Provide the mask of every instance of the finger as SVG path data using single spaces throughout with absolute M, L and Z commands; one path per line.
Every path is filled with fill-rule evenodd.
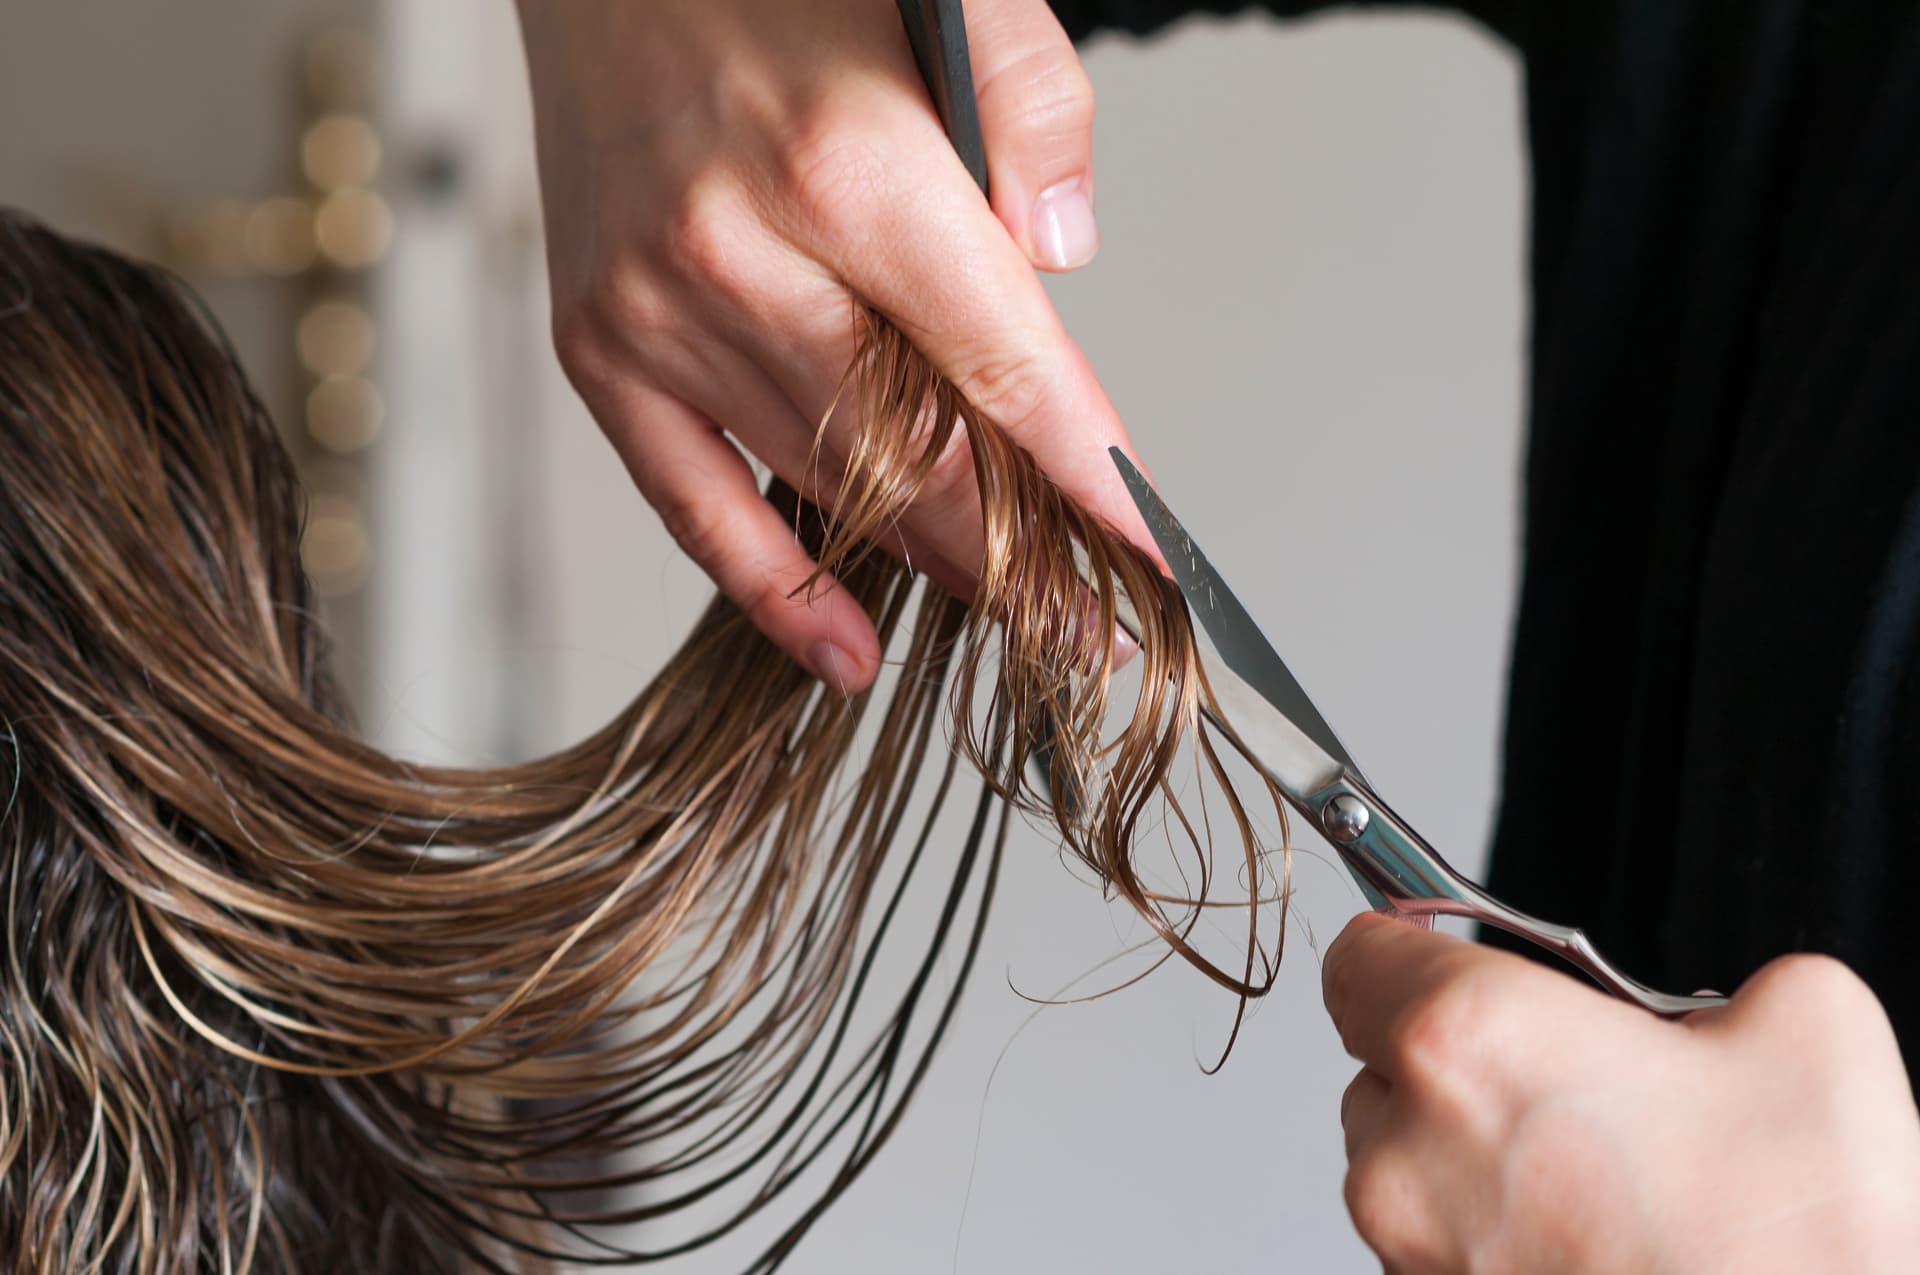
M 883 224 L 911 210 L 881 214 L 881 235 L 893 245 L 885 269 L 854 266 L 850 285 L 896 323 L 919 350 L 986 418 L 1030 453 L 1054 483 L 1083 506 L 1146 548 L 1153 544 L 1107 451 L 1114 446 L 1138 460 L 1125 428 L 1081 349 L 1068 337 L 1034 273 L 985 207 L 976 203 L 972 210 L 956 210 L 945 237 L 956 246 L 972 239 L 980 246 L 972 255 L 941 252 L 937 242 L 908 243 L 909 226 Z M 960 450 L 916 514 L 931 536 L 963 538 L 979 521 L 978 499 L 967 454 Z
M 822 509 L 835 509 L 845 477 L 846 462 L 833 437 L 819 437 L 816 425 L 806 423 L 788 398 L 761 368 L 738 356 L 715 356 L 708 360 L 719 370 L 698 380 L 694 392 L 711 396 L 694 404 L 710 420 L 726 419 L 740 424 L 729 431 L 769 469 Z M 971 597 L 976 575 L 902 521 L 876 528 L 872 538 L 884 550 L 952 594 L 963 599 Z
M 1389 1080 L 1372 1067 L 1363 1067 L 1348 1085 L 1343 1095 L 1340 1110 L 1346 1153 L 1350 1163 L 1361 1156 L 1377 1139 L 1390 1122 L 1390 1107 L 1393 1090 Z
M 1593 1054 L 1593 1042 L 1602 1039 L 1625 1052 L 1640 1048 L 1673 1027 L 1630 1004 L 1524 958 L 1371 913 L 1356 917 L 1328 949 L 1323 965 L 1323 995 L 1349 1054 L 1382 1072 L 1399 1087 L 1426 1092 L 1477 1077 L 1476 1083 L 1496 1083 L 1508 1092 L 1532 1090 L 1560 1079 Z
M 846 465 L 843 456 L 825 439 L 817 445 L 788 431 L 750 443 L 750 449 L 778 475 L 822 509 L 835 509 L 844 480 Z M 875 529 L 871 538 L 886 552 L 954 596 L 965 600 L 973 597 L 976 573 L 954 561 L 947 552 L 903 522 L 893 522 Z
M 1775 958 L 1745 980 L 1724 1008 L 1690 1017 L 1686 1022 L 1702 1035 L 1724 1038 L 1761 1037 L 1776 1043 L 1770 1052 L 1815 1057 L 1817 1051 L 1839 1051 L 1863 1072 L 1875 1058 L 1891 1059 L 1897 1056 L 1894 1034 L 1885 1010 L 1867 984 L 1841 961 L 1822 955 L 1799 953 Z
M 757 627 L 801 665 L 844 694 L 865 689 L 878 669 L 880 651 L 872 623 L 859 603 L 831 577 L 801 588 L 816 567 L 783 517 L 762 497 L 747 461 L 708 420 L 668 395 L 629 383 L 608 432 L 638 488 L 659 513 L 672 537 Z
M 603 323 L 594 328 L 594 341 L 574 361 L 583 394 L 595 404 L 595 414 L 609 421 L 608 432 L 632 468 L 639 457 L 630 457 L 620 435 L 635 431 L 617 430 L 619 410 L 604 410 L 604 405 L 618 401 L 631 381 L 666 386 L 666 397 L 676 399 L 678 409 L 704 419 L 706 427 L 719 426 L 804 497 L 824 508 L 833 509 L 846 465 L 831 438 L 817 438 L 817 419 L 810 420 L 764 367 L 741 353 L 741 326 L 709 314 L 720 336 L 697 332 L 666 341 Z M 878 529 L 875 538 L 882 548 L 957 596 L 970 597 L 974 576 L 902 525 Z M 740 253 L 767 271 L 768 266 L 793 268 L 791 250 L 762 236 L 742 235 L 736 241 Z M 686 313 L 698 313 L 710 299 L 682 289 L 677 302 Z
M 1358 1235 L 1381 1261 L 1387 1275 L 1423 1275 L 1464 1269 L 1464 1263 L 1452 1259 L 1444 1210 L 1435 1207 L 1430 1176 L 1433 1153 L 1384 1135 L 1354 1147 L 1343 1186 L 1344 1201 Z
M 1092 202 L 1091 138 L 1094 115 L 1094 90 L 1078 56 L 1050 7 L 1039 0 L 977 0 L 968 9 L 968 31 L 994 211 L 1034 266 L 1055 271 L 1072 270 L 1090 261 L 1100 246 Z
M 1134 455 L 1124 427 L 1080 349 L 1068 337 L 1025 255 L 982 200 L 930 112 L 881 133 L 869 132 L 810 158 L 794 179 L 804 188 L 793 201 L 768 208 L 768 215 L 781 219 L 799 257 L 819 262 L 845 287 L 886 314 L 984 416 L 1008 432 L 1070 496 L 1151 552 L 1152 543 L 1106 451 L 1112 445 Z M 781 333 L 778 346 L 763 338 L 756 351 L 764 366 L 777 366 L 796 401 L 819 412 L 832 400 L 846 362 L 819 356 L 844 341 L 848 326 L 845 306 L 816 306 Z M 937 544 L 979 542 L 979 507 L 963 449 L 911 514 L 919 529 Z M 842 109 L 878 116 L 889 103 L 877 86 L 863 86 Z M 914 75 L 902 41 L 900 76 Z M 863 108 L 860 91 L 876 95 Z
M 1393 1078 L 1397 1053 L 1395 1033 L 1409 1008 L 1461 974 L 1463 964 L 1500 956 L 1443 933 L 1419 929 L 1376 912 L 1357 915 L 1327 949 L 1322 966 L 1323 1000 L 1349 1055 Z

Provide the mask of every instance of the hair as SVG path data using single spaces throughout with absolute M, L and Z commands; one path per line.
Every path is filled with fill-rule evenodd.
M 1186 611 L 1147 555 L 1070 501 L 879 316 L 866 312 L 847 388 L 861 420 L 836 514 L 769 487 L 821 564 L 866 608 L 900 663 L 886 690 L 845 697 L 820 687 L 718 599 L 639 698 L 587 740 L 549 757 L 486 770 L 419 766 L 358 739 L 345 720 L 298 555 L 303 501 L 291 461 L 225 344 L 183 287 L 164 274 L 0 211 L 0 769 L 5 944 L 0 1001 L 0 1247 L 21 1271 L 523 1270 L 672 1258 L 765 1214 L 777 1232 L 751 1270 L 775 1267 L 890 1136 L 927 1068 L 979 946 L 1012 814 L 1037 816 L 1176 952 L 1243 999 L 1270 986 L 1284 930 L 1285 851 L 1265 848 L 1222 766 Z M 870 542 L 960 439 L 970 450 L 987 522 L 985 568 L 970 602 L 927 587 Z M 1176 764 L 1193 755 L 1219 781 L 1244 855 L 1245 959 L 1216 965 L 1192 939 L 1210 891 L 1208 829 L 1181 808 Z M 1200 876 L 1178 893 L 1154 888 L 1132 845 L 1163 809 L 1192 847 Z M 935 823 L 965 764 L 983 782 L 958 846 L 936 845 Z M 1123 617 L 1141 636 L 1139 690 L 1120 704 L 1108 636 Z M 894 924 L 917 891 L 939 898 L 932 931 Z M 607 1227 L 633 1223 L 652 1247 L 628 1248 Z M 949 991 L 933 979 L 946 953 L 958 958 Z

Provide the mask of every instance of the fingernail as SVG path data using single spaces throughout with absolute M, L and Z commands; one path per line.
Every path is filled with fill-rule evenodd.
M 807 663 L 810 669 L 823 683 L 844 695 L 849 695 L 859 676 L 859 665 L 850 654 L 830 641 L 822 640 L 809 647 Z
M 1032 212 L 1032 236 L 1042 263 L 1054 269 L 1072 269 L 1085 264 L 1093 258 L 1099 246 L 1099 237 L 1088 187 L 1084 177 L 1076 177 L 1050 187 L 1037 197 Z
M 1112 669 L 1117 670 L 1126 666 L 1139 651 L 1139 643 L 1125 628 L 1115 625 L 1111 644 L 1112 662 Z

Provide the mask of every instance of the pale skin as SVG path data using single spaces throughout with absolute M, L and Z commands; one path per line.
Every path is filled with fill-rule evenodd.
M 1523 959 L 1371 914 L 1356 918 L 1325 954 L 1325 1001 L 1349 1053 L 1364 1064 L 1341 1104 L 1349 1161 L 1345 1197 L 1357 1228 L 1391 1275 L 1596 1273 L 1700 1275 L 1906 1272 L 1920 1260 L 1920 1118 L 1892 1031 L 1873 993 L 1841 963 L 1815 955 L 1781 958 L 1754 974 L 1722 1008 L 1670 1023 Z
M 1065 490 L 1124 530 L 1139 526 L 1105 448 L 1131 445 L 1116 412 L 1041 289 L 1037 272 L 1083 266 L 1098 245 L 1091 207 L 1093 95 L 1078 58 L 1043 0 L 967 0 L 968 29 L 994 196 L 989 206 L 945 142 L 889 0 L 519 0 L 535 104 L 560 359 L 639 488 L 683 548 L 775 643 L 834 687 L 853 692 L 873 680 L 881 655 L 867 616 L 838 589 L 795 592 L 814 567 L 786 522 L 762 498 L 747 457 L 830 504 L 832 463 L 848 424 L 829 420 L 824 466 L 810 466 L 811 448 L 852 352 L 855 299 L 886 313 L 988 416 L 1030 449 Z M 1911 1269 L 1920 1250 L 1920 1119 L 1884 1013 L 1860 982 L 1832 961 L 1794 957 L 1759 972 L 1722 1010 L 1667 1024 L 1516 958 L 1364 916 L 1326 954 L 1327 1005 L 1362 1070 L 1342 1105 L 1350 1158 L 1347 1199 L 1360 1233 L 1393 1275 L 1443 1273 L 1880 1271 Z M 956 449 L 889 546 L 946 587 L 965 594 L 981 550 L 978 503 L 967 455 Z
M 814 566 L 759 491 L 741 449 L 807 494 L 816 494 L 846 423 L 829 425 L 825 472 L 809 466 L 812 444 L 852 354 L 856 297 L 887 314 L 984 413 L 1029 448 L 1067 492 L 1124 529 L 1138 523 L 1105 448 L 1129 443 L 1117 414 L 1041 288 L 1036 270 L 1079 267 L 1097 247 L 1091 208 L 1092 89 L 1069 40 L 1042 0 L 972 0 L 966 13 L 993 195 L 990 207 L 948 144 L 919 76 L 892 0 L 523 0 L 519 6 L 534 92 L 557 346 L 563 364 L 640 489 L 679 543 L 774 642 L 833 686 L 856 691 L 871 682 L 881 656 L 870 622 L 853 601 L 834 588 L 795 593 Z M 965 595 L 980 556 L 980 520 L 969 455 L 956 445 L 891 547 L 942 584 Z

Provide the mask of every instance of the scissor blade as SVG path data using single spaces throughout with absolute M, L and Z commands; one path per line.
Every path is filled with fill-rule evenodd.
M 1294 727 L 1333 764 L 1360 778 L 1359 769 L 1334 732 L 1256 624 L 1191 537 L 1128 458 L 1117 447 L 1108 449 L 1188 605 L 1217 654 L 1220 663 Z M 1280 759 L 1262 757 L 1270 766 Z

